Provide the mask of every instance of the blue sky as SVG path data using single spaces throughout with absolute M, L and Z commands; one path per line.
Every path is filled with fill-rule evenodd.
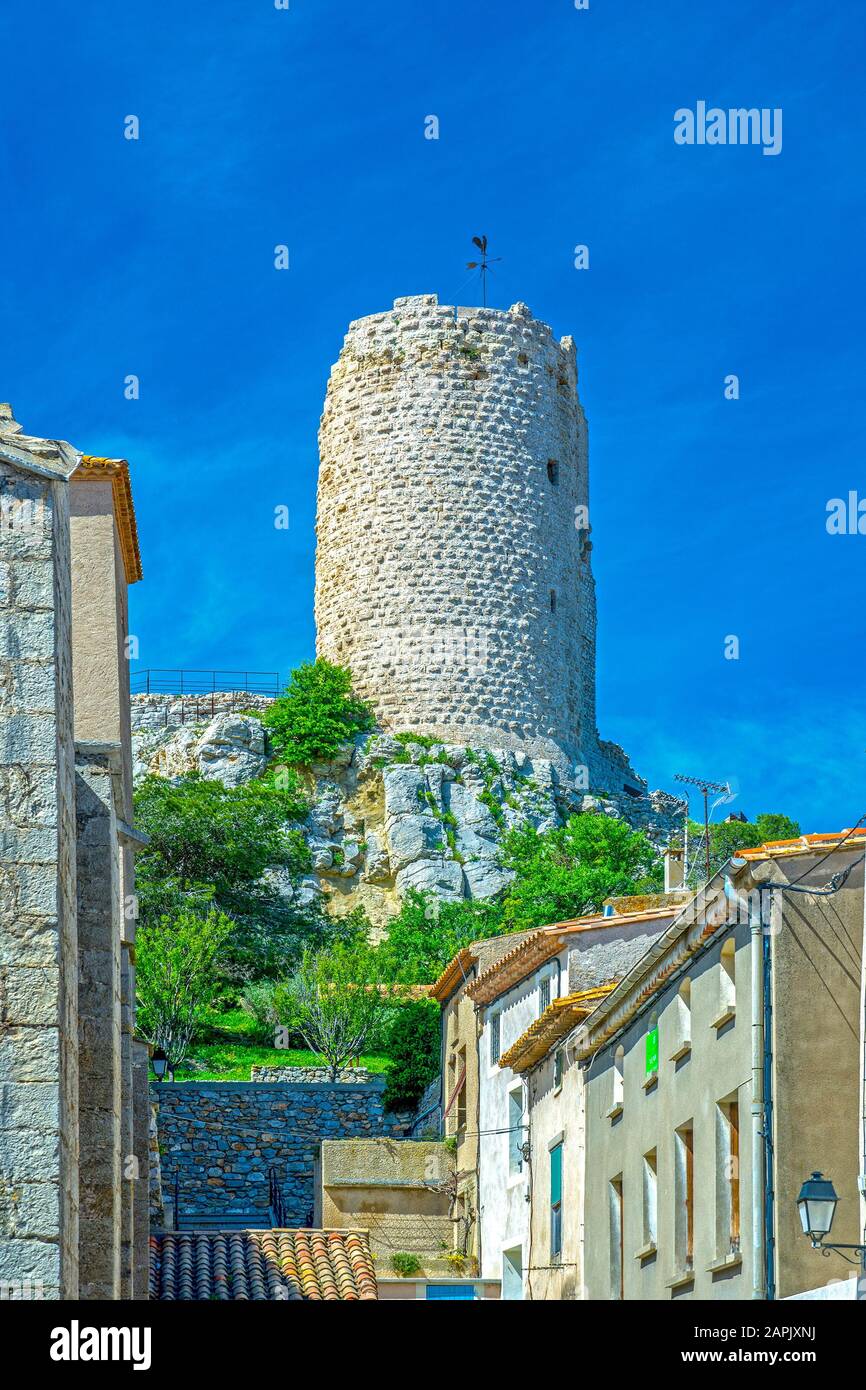
M 293 0 L 287 13 L 268 0 L 134 0 L 130 3 L 6 0 L 0 19 L 3 47 L 0 398 L 11 400 L 26 429 L 131 462 L 146 579 L 130 595 L 142 666 L 289 668 L 311 654 L 316 434 L 327 377 L 350 319 L 388 307 L 397 295 L 435 291 L 446 304 L 478 299 L 465 268 L 472 234 L 485 231 L 500 256 L 490 302 L 505 308 L 517 299 L 578 343 L 582 399 L 589 418 L 593 554 L 599 601 L 599 724 L 656 786 L 682 771 L 735 782 L 744 811 L 787 810 L 810 832 L 850 825 L 866 810 L 866 721 L 863 710 L 866 536 L 827 535 L 827 500 L 866 489 L 863 438 L 863 14 L 859 0 L 825 6 L 595 0 L 582 12 L 569 0 L 418 0 Z M 697 104 L 783 108 L 783 151 L 674 144 L 674 111 Z M 290 246 L 291 270 L 274 271 L 275 244 Z M 590 246 L 590 271 L 573 269 L 575 244 Z M 740 400 L 724 400 L 724 377 L 739 375 Z M 276 505 L 290 507 L 290 531 L 274 530 Z M 128 373 L 141 378 L 140 400 L 123 398 Z M 126 115 L 139 116 L 140 140 L 123 139 Z M 440 140 L 423 139 L 426 115 L 439 116 Z M 740 660 L 724 659 L 726 635 L 740 637 Z

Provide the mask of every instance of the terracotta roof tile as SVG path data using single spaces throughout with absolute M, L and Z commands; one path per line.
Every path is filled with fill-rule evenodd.
M 321 1301 L 354 1301 L 377 1300 L 378 1292 L 367 1232 L 276 1229 L 221 1233 L 167 1233 L 150 1237 L 150 1299 L 167 1301 L 224 1300 Z
M 96 456 L 82 455 L 80 462 L 71 479 L 73 483 L 106 479 L 112 483 L 115 517 L 127 583 L 132 584 L 142 579 L 142 571 L 136 520 L 131 488 L 128 462 L 123 459 L 110 459 Z
M 559 953 L 568 938 L 582 933 L 675 917 L 680 909 L 681 904 L 642 911 L 607 915 L 597 913 L 552 924 L 541 928 L 524 937 L 520 943 L 485 970 L 467 987 L 466 992 L 478 1007 L 487 1005 L 520 982 L 541 965 Z
M 840 848 L 862 847 L 866 841 L 866 826 L 837 832 L 809 834 L 790 839 L 767 842 L 760 846 L 736 850 L 734 854 L 735 858 L 752 861 L 769 857 L 779 858 L 834 851 Z
M 518 1074 L 528 1071 L 550 1052 L 551 1048 L 593 1011 L 596 1006 L 614 989 L 615 981 L 609 984 L 556 998 L 540 1016 L 515 1042 L 508 1051 L 500 1057 L 499 1066 L 510 1069 Z

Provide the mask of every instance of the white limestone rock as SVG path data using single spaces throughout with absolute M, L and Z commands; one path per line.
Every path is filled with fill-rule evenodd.
M 194 751 L 199 772 L 206 780 L 217 780 L 227 787 L 237 787 L 260 775 L 267 764 L 264 729 L 258 719 L 236 713 L 217 715 L 203 733 Z
M 440 858 L 428 858 L 413 861 L 400 869 L 396 876 L 396 885 L 398 893 L 402 898 L 411 887 L 423 892 L 427 892 L 442 900 L 449 901 L 458 901 L 465 897 L 463 871 L 457 861 Z
M 441 856 L 445 848 L 445 838 L 440 822 L 430 814 L 405 815 L 393 818 L 386 824 L 389 845 L 391 865 L 399 877 L 400 871 L 417 861 Z
M 367 833 L 364 868 L 362 876 L 365 882 L 372 884 L 384 884 L 390 880 L 392 872 L 388 852 L 381 837 L 375 832 L 371 831 Z
M 382 774 L 384 789 L 386 816 L 391 818 L 403 815 L 417 815 L 424 802 L 424 794 L 426 787 L 424 775 L 417 767 L 407 764 L 397 764 L 383 768 Z

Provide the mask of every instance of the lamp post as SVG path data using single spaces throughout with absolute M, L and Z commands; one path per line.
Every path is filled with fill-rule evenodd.
M 169 1064 L 167 1056 L 163 1049 L 158 1047 L 153 1052 L 151 1056 L 151 1064 L 158 1083 L 162 1083 Z
M 821 1172 L 815 1171 L 802 1185 L 797 1202 L 803 1232 L 809 1238 L 813 1248 L 820 1250 L 822 1255 L 829 1257 L 834 1252 L 852 1251 L 859 1258 L 850 1262 L 859 1264 L 861 1277 L 858 1281 L 858 1298 L 862 1298 L 861 1283 L 866 1277 L 866 1244 L 852 1244 L 828 1243 L 825 1239 L 831 1230 L 837 1204 L 839 1200 L 831 1180 L 825 1177 Z

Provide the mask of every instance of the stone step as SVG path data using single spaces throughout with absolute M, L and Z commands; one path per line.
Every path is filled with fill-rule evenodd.
M 271 1229 L 273 1224 L 269 1213 L 245 1211 L 241 1212 L 178 1213 L 177 1229 L 182 1232 L 204 1231 L 211 1232 Z

